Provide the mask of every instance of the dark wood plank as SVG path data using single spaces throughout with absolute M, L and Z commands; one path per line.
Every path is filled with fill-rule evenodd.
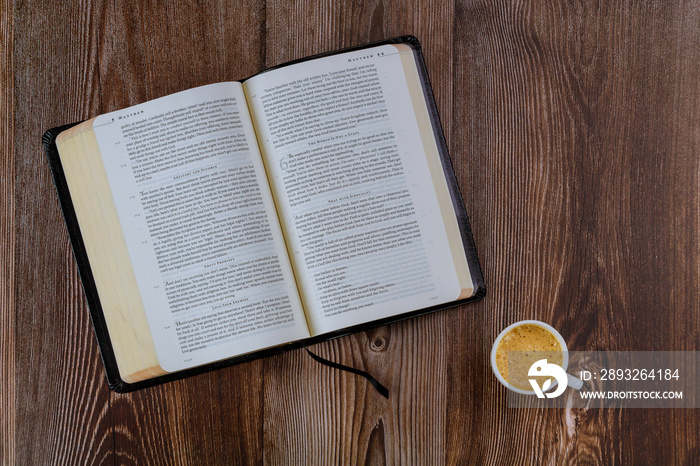
M 584 266 L 597 278 L 587 280 L 594 291 L 591 302 L 582 304 L 589 309 L 592 335 L 580 344 L 608 349 L 664 351 L 698 351 L 700 340 L 700 228 L 700 157 L 700 9 L 695 1 L 640 5 L 629 2 L 609 2 L 590 15 L 600 18 L 593 52 L 589 53 L 591 68 L 587 84 L 589 148 L 579 169 L 580 195 L 596 193 L 581 208 L 582 216 L 589 219 L 578 235 L 590 245 Z M 585 461 L 597 457 L 601 463 L 643 464 L 697 464 L 700 459 L 700 419 L 694 410 L 608 410 L 578 415 L 579 458 Z M 575 292 L 584 288 L 575 288 L 573 279 L 569 286 Z
M 96 463 L 107 460 L 112 455 L 112 440 L 109 415 L 109 395 L 64 222 L 58 207 L 57 197 L 40 141 L 43 131 L 53 126 L 84 118 L 98 111 L 99 91 L 96 75 L 96 47 L 91 1 L 47 8 L 42 1 L 16 5 L 14 45 L 15 113 L 14 120 L 15 196 L 15 318 L 16 460 L 18 464 Z
M 454 124 L 466 128 L 452 140 L 452 151 L 466 154 L 459 162 L 461 179 L 490 293 L 473 320 L 465 318 L 454 329 L 455 353 L 468 359 L 454 369 L 448 424 L 455 426 L 448 443 L 453 460 L 515 462 L 685 463 L 698 456 L 698 416 L 691 410 L 542 410 L 511 410 L 506 408 L 505 391 L 490 373 L 487 354 L 497 333 L 509 323 L 530 317 L 550 322 L 562 332 L 572 350 L 698 350 L 698 57 L 697 4 L 666 6 L 613 2 L 576 6 L 550 4 L 458 2 L 455 37 L 458 57 L 454 88 L 465 90 L 464 105 L 455 105 Z M 671 426 L 656 440 L 647 438 L 652 425 Z M 458 339 L 474 329 L 484 329 L 472 339 Z
M 263 69 L 264 39 L 264 3 L 232 4 L 221 1 L 199 5 L 174 2 L 152 3 L 111 2 L 99 14 L 99 73 L 103 99 L 103 113 L 204 84 L 242 79 Z M 263 361 L 256 361 L 170 384 L 125 395 L 112 394 L 112 414 L 114 421 L 116 462 L 132 464 L 208 464 L 259 463 L 262 457 Z
M 445 456 L 445 403 L 447 362 L 445 357 L 448 341 L 440 336 L 446 334 L 451 313 L 440 313 L 316 345 L 311 349 L 323 357 L 372 372 L 390 389 L 390 400 L 384 399 L 362 378 L 320 366 L 301 350 L 265 360 L 265 462 L 281 463 L 292 453 L 296 463 L 334 464 L 339 463 L 407 463 L 428 464 L 443 463 Z M 313 54 L 405 34 L 415 34 L 421 41 L 443 124 L 449 135 L 452 100 L 452 26 L 453 4 L 449 2 L 302 2 L 267 2 L 266 67 Z M 469 313 L 474 309 L 464 308 L 460 312 Z
M 14 306 L 15 300 L 14 266 L 16 242 L 15 231 L 15 214 L 14 189 L 15 175 L 14 144 L 14 75 L 14 4 L 9 0 L 0 0 L 0 77 L 0 121 L 4 122 L 0 137 L 0 291 L 0 367 L 0 464 L 15 464 L 15 362 Z
M 115 462 L 120 464 L 260 464 L 262 457 L 262 386 L 261 363 L 254 362 L 196 377 L 124 395 L 114 394 L 112 398 L 115 438 Z
M 456 164 L 485 274 L 489 294 L 473 314 L 462 314 L 454 323 L 449 338 L 452 343 L 448 424 L 453 426 L 447 442 L 451 461 L 537 464 L 544 462 L 570 462 L 576 435 L 568 412 L 561 410 L 516 410 L 507 408 L 506 392 L 491 373 L 489 358 L 492 342 L 502 329 L 515 321 L 532 318 L 551 323 L 570 341 L 574 330 L 567 286 L 561 280 L 577 251 L 571 232 L 576 220 L 569 177 L 585 143 L 584 112 L 580 97 L 585 80 L 577 57 L 570 55 L 585 48 L 586 32 L 577 27 L 594 27 L 583 20 L 585 12 L 569 11 L 566 7 L 512 2 L 495 4 L 487 2 L 458 2 L 456 13 L 455 49 L 459 59 L 455 64 L 455 113 L 453 125 L 463 128 L 451 139 L 452 154 L 459 154 Z
M 390 390 L 390 399 L 384 399 L 362 378 L 326 367 L 314 362 L 301 350 L 265 360 L 265 462 L 277 464 L 293 455 L 294 462 L 300 464 L 363 464 L 440 463 L 444 461 L 444 392 L 445 352 L 434 350 L 437 345 L 430 343 L 437 331 L 444 331 L 444 322 L 438 313 L 420 319 L 421 325 L 410 322 L 396 324 L 315 345 L 310 349 L 325 358 L 368 371 Z

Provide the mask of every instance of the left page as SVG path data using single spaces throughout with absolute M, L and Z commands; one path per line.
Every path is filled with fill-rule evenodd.
M 99 148 L 161 367 L 169 373 L 307 337 L 309 333 L 257 145 L 241 84 L 234 82 L 203 86 L 98 117 L 94 123 L 94 132 Z

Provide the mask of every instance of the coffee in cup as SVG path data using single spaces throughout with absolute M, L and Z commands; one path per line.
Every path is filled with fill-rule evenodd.
M 494 343 L 491 353 L 491 363 L 492 369 L 498 380 L 508 388 L 516 392 L 526 394 L 535 394 L 529 379 L 535 379 L 540 387 L 545 386 L 544 382 L 552 377 L 540 376 L 532 376 L 528 374 L 534 363 L 546 359 L 548 364 L 554 364 L 566 370 L 568 363 L 568 350 L 562 337 L 555 329 L 543 322 L 532 320 L 527 320 L 514 323 L 501 332 Z M 568 384 L 577 390 L 581 388 L 583 382 L 568 374 Z M 549 386 L 554 387 L 556 380 L 551 380 Z

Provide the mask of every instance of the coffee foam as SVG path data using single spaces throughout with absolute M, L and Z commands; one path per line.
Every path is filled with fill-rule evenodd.
M 501 375 L 513 386 L 520 389 L 530 391 L 532 387 L 528 380 L 528 370 L 535 361 L 546 358 L 548 362 L 562 366 L 563 362 L 563 354 L 561 345 L 555 336 L 545 328 L 535 324 L 523 324 L 512 329 L 501 339 L 496 350 L 496 366 Z M 542 377 L 537 381 L 541 384 L 546 377 Z

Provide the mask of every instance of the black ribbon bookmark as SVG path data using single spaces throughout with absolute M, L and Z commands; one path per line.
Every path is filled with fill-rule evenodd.
M 333 368 L 346 371 L 366 378 L 381 395 L 388 399 L 389 397 L 389 390 L 381 384 L 371 375 L 367 372 L 333 362 L 323 358 L 313 353 L 306 348 L 304 348 L 311 357 L 318 362 Z

